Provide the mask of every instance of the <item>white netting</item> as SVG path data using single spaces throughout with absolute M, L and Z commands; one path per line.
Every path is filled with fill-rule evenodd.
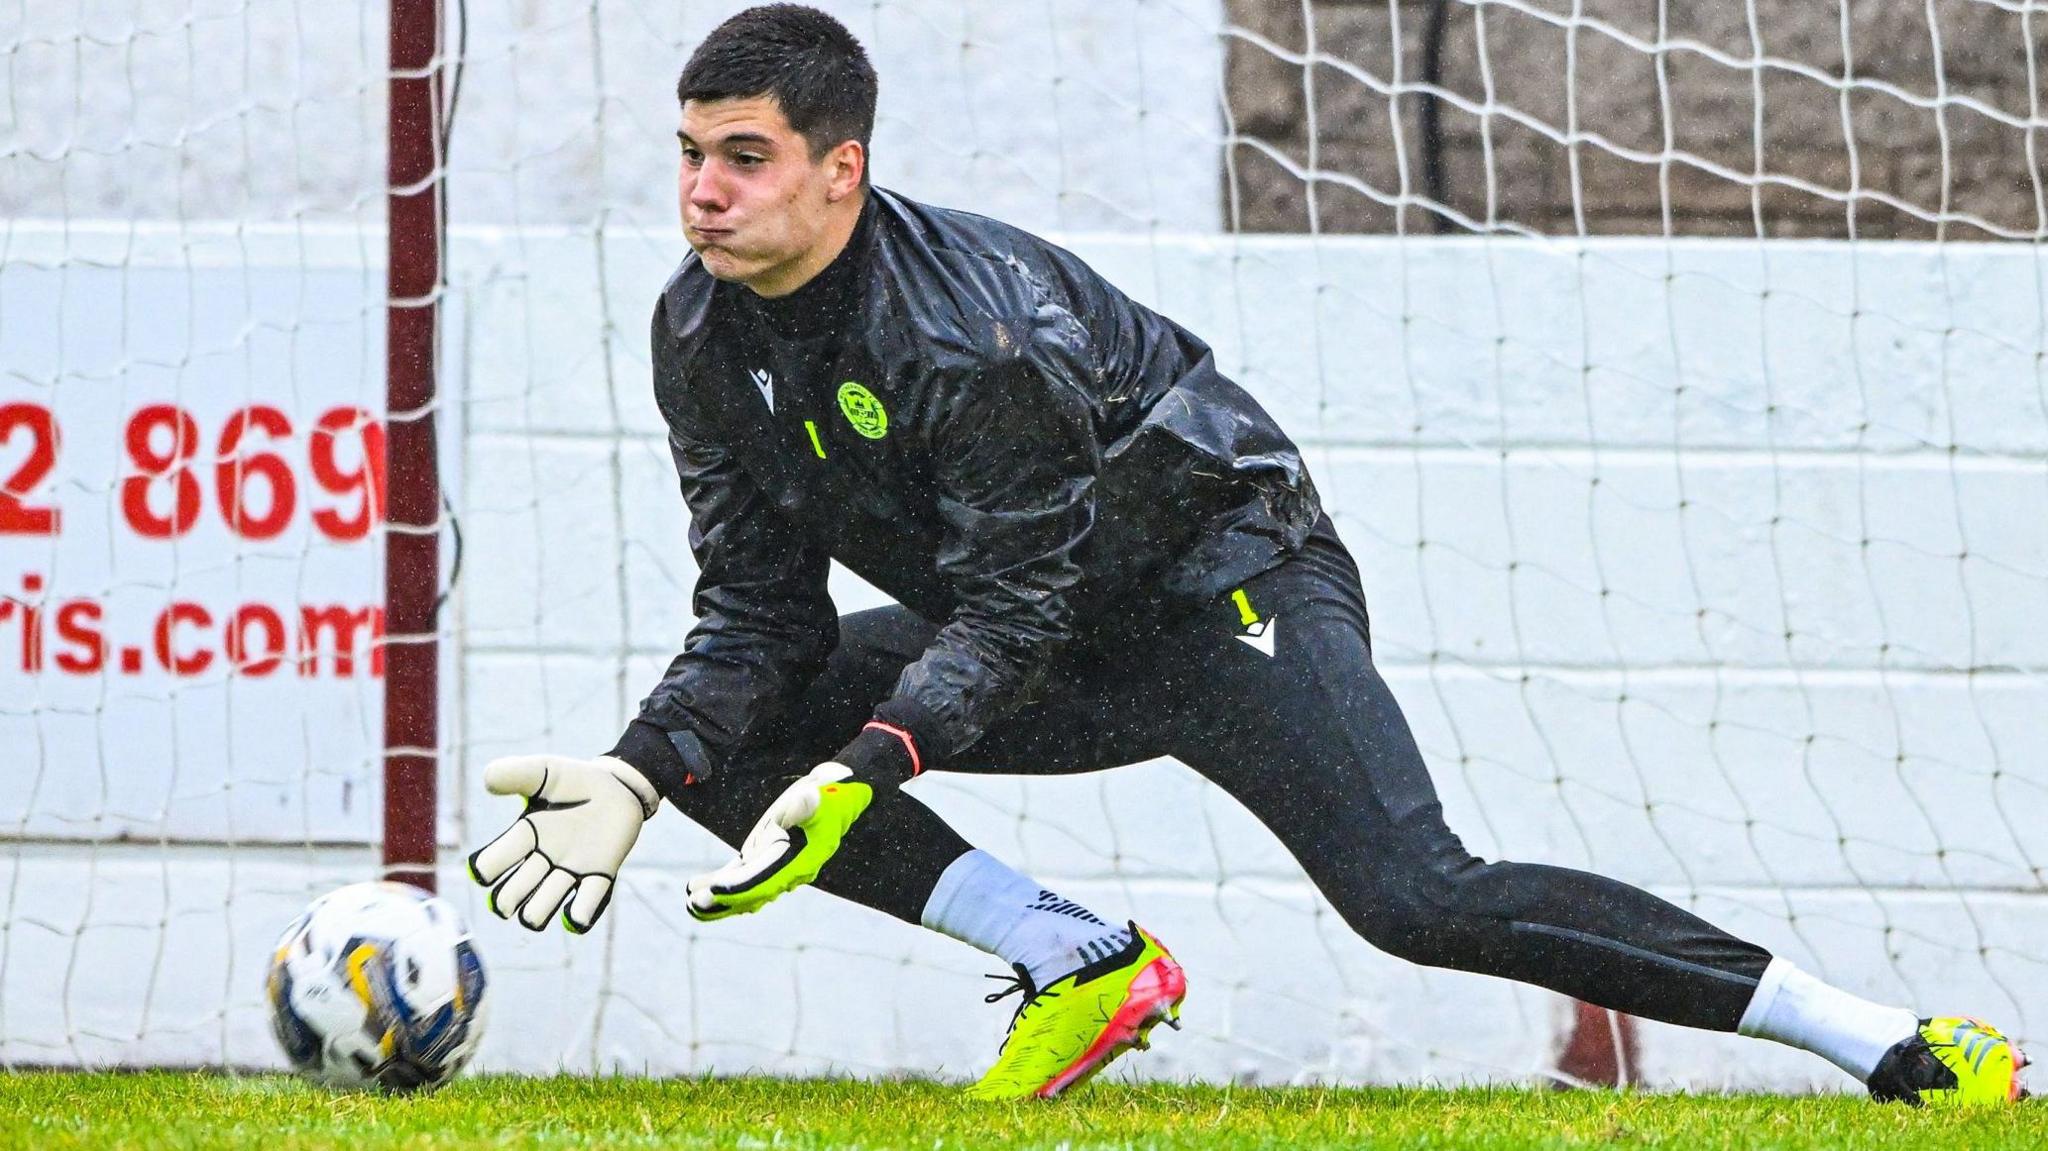
M 2042 748 L 2048 741 L 2048 468 L 2035 4 L 1949 1 L 1869 4 L 1067 2 L 918 2 L 828 4 L 871 48 L 883 77 L 874 171 L 880 184 L 1059 235 L 1127 290 L 1191 327 L 1298 438 L 1365 573 L 1379 656 L 1435 768 L 1454 825 L 1481 854 L 1585 866 L 1648 885 L 1858 991 L 1928 1010 L 1980 1012 L 2025 1035 L 2043 1025 Z M 8 64 L 0 203 L 10 221 L 0 284 L 0 403 L 49 407 L 65 420 L 61 465 L 29 501 L 63 507 L 60 536 L 0 535 L 0 773 L 0 1057 L 13 1061 L 271 1061 L 258 1010 L 262 948 L 296 903 L 373 868 L 377 713 L 358 699 L 340 735 L 322 731 L 323 699 L 223 674 L 70 677 L 20 669 L 21 603 L 96 597 L 240 602 L 343 603 L 316 579 L 375 585 L 307 521 L 260 547 L 199 538 L 145 547 L 120 528 L 119 443 L 67 409 L 192 406 L 205 464 L 233 410 L 270 402 L 292 415 L 285 455 L 301 462 L 337 375 L 380 412 L 383 14 L 314 3 L 162 4 L 23 10 L 0 21 Z M 449 14 L 462 77 L 450 148 L 446 422 L 463 569 L 454 601 L 442 839 L 452 861 L 505 817 L 474 777 L 496 753 L 604 748 L 686 631 L 692 565 L 647 379 L 646 314 L 682 247 L 673 221 L 673 78 L 696 38 L 740 5 L 597 2 Z M 1131 1066 L 1142 1073 L 1254 1078 L 1523 1076 L 1550 1066 L 1563 1009 L 1551 996 L 1400 965 L 1357 943 L 1250 818 L 1180 767 L 1160 763 L 1089 778 L 918 783 L 974 840 L 1106 913 L 1141 917 L 1189 963 L 1189 1029 Z M 808 893 L 749 922 L 697 929 L 680 912 L 681 878 L 718 849 L 671 814 L 644 839 L 602 933 L 582 940 L 488 929 L 483 956 L 523 1020 L 487 1038 L 483 1063 L 525 1069 L 971 1071 L 991 1057 L 1001 1012 L 973 1010 L 986 963 L 957 945 Z M 1651 1027 L 1638 1068 L 1651 1082 L 1842 1084 L 1812 1057 Z M 295 749 L 235 746 L 221 734 L 253 713 Z M 0 443 L 0 480 L 19 473 L 33 435 Z M 179 724 L 175 756 L 132 708 Z M 203 523 L 222 523 L 205 466 Z M 455 866 L 442 887 L 477 909 Z M 842 608 L 876 602 L 849 581 Z

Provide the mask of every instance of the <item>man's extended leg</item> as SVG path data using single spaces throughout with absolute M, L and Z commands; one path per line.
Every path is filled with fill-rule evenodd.
M 1375 946 L 1413 962 L 1496 975 L 1553 989 L 1594 1004 L 1661 1021 L 1772 1038 L 1820 1053 L 1884 1095 L 1883 1062 L 1909 1062 L 1956 1028 L 1923 1028 L 1910 1011 L 1870 1003 L 1830 987 L 1655 895 L 1606 877 L 1561 867 L 1479 860 L 1448 829 L 1432 782 L 1393 694 L 1372 665 L 1365 606 L 1352 562 L 1325 522 L 1304 553 L 1163 636 L 1150 677 L 1176 679 L 1189 686 L 1168 719 L 1173 752 L 1234 795 L 1278 835 L 1349 924 Z M 1906 1075 L 1902 1098 L 1955 1087 L 1951 1094 L 2010 1094 L 2011 1060 L 2002 1075 L 1966 1069 L 1959 1087 L 1954 1074 Z
M 1347 922 L 1381 950 L 1425 964 L 1481 971 L 1539 985 L 1646 1018 L 1732 1031 L 1771 956 L 1657 897 L 1606 877 L 1559 867 L 1478 860 L 1445 824 L 1434 785 L 1394 697 L 1371 662 L 1362 594 L 1347 576 L 1348 560 L 1331 534 L 1285 566 L 1252 581 L 1240 594 L 1178 630 L 1168 656 L 1202 671 L 1201 683 L 1173 718 L 1174 752 L 1235 796 L 1282 839 Z M 1262 647 L 1236 638 L 1260 626 Z

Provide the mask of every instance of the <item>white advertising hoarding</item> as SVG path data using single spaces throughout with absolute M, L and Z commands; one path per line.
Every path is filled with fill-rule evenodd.
M 13 260 L 0 267 L 0 605 L 0 831 L 31 839 L 358 842 L 377 838 L 382 691 L 380 529 L 384 486 L 382 272 L 370 267 L 262 264 L 218 243 L 185 245 L 174 260 Z

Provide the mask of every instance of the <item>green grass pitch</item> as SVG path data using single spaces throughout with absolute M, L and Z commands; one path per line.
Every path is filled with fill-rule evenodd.
M 920 1082 L 466 1077 L 439 1094 L 410 1100 L 330 1094 L 280 1075 L 0 1073 L 0 1148 L 297 1149 L 711 1149 L 899 1148 L 932 1151 L 1025 1148 L 1068 1151 L 1203 1148 L 1335 1149 L 1384 1148 L 1498 1149 L 1608 1147 L 1847 1149 L 1967 1148 L 1976 1151 L 2048 1147 L 2048 1104 L 1968 1114 L 1919 1112 L 1848 1097 L 1689 1096 L 1603 1091 L 1264 1088 L 1097 1084 L 1055 1103 L 973 1104 L 952 1086 Z

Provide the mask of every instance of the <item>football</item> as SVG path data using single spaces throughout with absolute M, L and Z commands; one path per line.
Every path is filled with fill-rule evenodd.
M 285 929 L 273 951 L 266 987 L 274 1033 L 294 1070 L 329 1088 L 404 1093 L 433 1090 L 452 1078 L 472 1057 L 485 1025 L 485 974 L 466 923 L 451 904 L 407 884 L 370 881 L 343 887 L 317 898 Z

